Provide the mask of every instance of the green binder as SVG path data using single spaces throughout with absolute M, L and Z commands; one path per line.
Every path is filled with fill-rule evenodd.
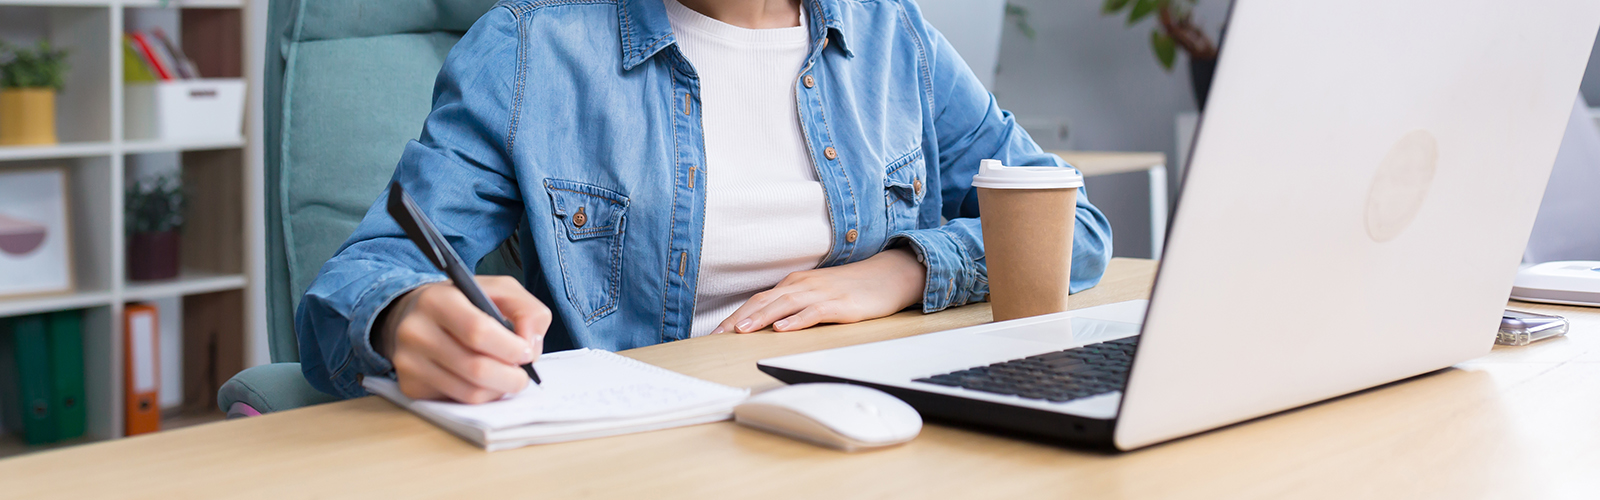
M 0 429 L 7 433 L 21 434 L 22 430 L 22 419 L 18 407 L 19 392 L 14 354 L 14 342 L 11 330 L 13 318 L 0 318 Z
M 56 423 L 52 411 L 52 387 L 45 318 L 42 314 L 11 319 L 10 338 L 0 339 L 0 356 L 6 369 L 0 370 L 0 378 L 11 379 L 7 384 L 15 389 L 6 391 L 15 399 L 7 402 L 8 414 L 16 415 L 4 426 L 15 431 L 19 429 L 28 444 L 40 444 L 52 442 L 56 439 Z
M 50 314 L 48 320 L 48 344 L 50 367 L 52 373 L 52 400 L 57 432 L 56 440 L 67 440 L 82 436 L 86 430 L 85 387 L 81 311 L 61 311 Z

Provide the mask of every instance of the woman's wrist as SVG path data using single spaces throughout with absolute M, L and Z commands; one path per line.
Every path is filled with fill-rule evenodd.
M 925 288 L 926 282 L 927 269 L 913 249 L 908 245 L 889 248 L 873 258 L 880 258 L 886 261 L 888 278 L 901 285 L 894 288 L 905 292 L 901 297 L 902 308 L 911 306 L 921 302 L 922 292 Z
M 415 306 L 420 291 L 436 284 L 430 283 L 411 289 L 393 301 L 384 309 L 380 312 L 374 323 L 370 336 L 370 342 L 372 347 L 378 354 L 386 359 L 392 360 L 395 348 L 395 338 L 399 325 Z

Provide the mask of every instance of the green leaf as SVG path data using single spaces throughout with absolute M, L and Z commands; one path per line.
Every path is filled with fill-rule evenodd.
M 33 50 L 7 45 L 0 45 L 0 88 L 16 88 L 47 87 L 59 90 L 63 87 L 67 52 L 63 50 L 54 49 L 48 42 L 41 40 Z
M 1137 0 L 1133 5 L 1127 23 L 1130 26 L 1137 23 L 1155 12 L 1162 0 Z
M 1013 19 L 1016 26 L 1023 35 L 1030 40 L 1036 39 L 1036 33 L 1029 23 L 1030 13 L 1027 8 L 1007 2 L 1005 6 L 1005 16 Z
M 1113 14 L 1121 10 L 1127 6 L 1130 0 L 1104 0 L 1101 11 L 1103 15 Z
M 1154 52 L 1159 62 L 1166 71 L 1171 72 L 1174 66 L 1176 54 L 1176 48 L 1175 41 L 1169 36 L 1159 30 L 1152 30 L 1151 35 L 1151 44 Z

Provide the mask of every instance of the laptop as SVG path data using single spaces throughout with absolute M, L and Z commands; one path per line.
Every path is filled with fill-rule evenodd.
M 1600 22 L 1600 1 L 1554 0 L 1533 8 L 1518 2 L 1437 0 L 1235 1 L 1230 10 L 1225 44 L 1150 298 L 760 361 L 759 369 L 788 383 L 831 381 L 868 385 L 899 396 L 929 418 L 1097 448 L 1132 450 L 1452 366 L 1489 352 Z

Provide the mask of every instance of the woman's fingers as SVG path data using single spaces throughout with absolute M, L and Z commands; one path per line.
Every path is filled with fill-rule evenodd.
M 424 336 L 416 343 L 418 348 L 413 350 L 422 352 L 434 363 L 467 382 L 475 386 L 504 394 L 522 391 L 529 382 L 528 376 L 515 365 L 471 351 L 456 342 L 454 338 L 441 332 Z
M 487 276 L 477 278 L 491 299 L 506 317 L 514 325 L 516 334 L 528 341 L 528 349 L 535 358 L 542 350 L 542 341 L 552 321 L 552 313 L 547 306 L 534 297 L 513 278 L 502 276 Z
M 461 346 L 455 338 L 438 329 L 437 325 L 419 324 L 403 333 L 400 339 L 405 345 L 405 353 L 418 354 L 472 385 L 501 394 L 521 391 L 528 383 L 528 375 L 516 367 L 489 356 L 484 356 Z
M 823 301 L 808 306 L 798 312 L 783 319 L 776 321 L 773 325 L 774 330 L 782 332 L 804 329 L 825 322 L 842 322 L 837 315 L 839 304 L 834 301 Z
M 715 328 L 712 333 L 714 334 L 726 332 L 744 332 L 740 325 L 745 325 L 744 320 L 752 313 L 765 306 L 789 291 L 786 287 L 779 287 L 755 294 Z
M 487 314 L 473 306 L 459 290 L 452 286 L 441 286 L 430 290 L 418 300 L 416 307 L 422 310 L 462 346 L 477 353 L 493 357 L 507 364 L 514 365 L 531 362 L 535 355 L 526 339 L 517 336 Z
M 418 289 L 393 334 L 393 361 L 400 388 L 407 396 L 418 399 L 448 398 L 465 403 L 481 403 L 493 401 L 507 394 L 522 391 L 530 382 L 526 373 L 516 366 L 534 360 L 542 346 L 542 339 L 551 319 L 547 308 L 512 279 L 505 277 L 487 277 L 479 280 L 486 293 L 507 316 L 518 333 L 507 330 L 503 324 L 477 308 L 454 286 L 445 284 Z
M 474 404 L 489 402 L 502 397 L 505 393 L 483 388 L 470 383 L 440 367 L 431 360 L 413 353 L 398 353 L 394 362 L 397 371 L 404 375 L 397 379 L 402 393 L 414 399 L 436 399 L 442 396 L 460 402 Z
M 792 315 L 818 302 L 825 300 L 826 296 L 820 293 L 807 290 L 784 294 L 770 302 L 765 306 L 752 313 L 748 317 L 736 324 L 737 332 L 746 333 L 762 329 L 779 319 Z

